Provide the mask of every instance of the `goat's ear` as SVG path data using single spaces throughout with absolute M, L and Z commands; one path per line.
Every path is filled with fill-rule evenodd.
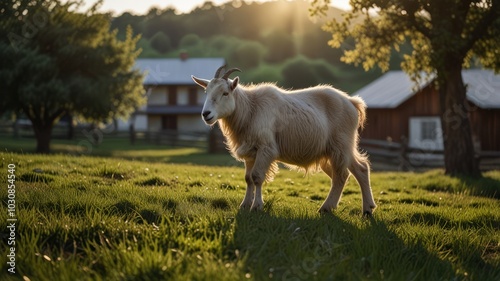
M 194 82 L 203 88 L 206 89 L 207 86 L 210 81 L 211 80 L 209 80 L 198 78 L 192 75 L 191 77 Z
M 239 77 L 235 77 L 232 82 L 230 86 L 231 90 L 234 90 L 237 86 L 239 81 Z

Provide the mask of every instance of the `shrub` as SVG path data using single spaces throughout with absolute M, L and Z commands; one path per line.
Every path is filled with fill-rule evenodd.
M 335 80 L 334 75 L 327 64 L 323 61 L 317 60 L 310 60 L 301 56 L 287 61 L 284 66 L 282 71 L 283 79 L 283 83 L 285 87 L 302 88 L 313 86 L 320 84 L 332 84 Z
M 242 42 L 236 48 L 232 54 L 232 57 L 234 61 L 239 67 L 248 69 L 249 68 L 253 68 L 258 67 L 265 53 L 265 49 L 260 43 L 253 41 L 248 41 L 246 42 Z
M 150 43 L 151 46 L 160 53 L 164 54 L 165 53 L 172 50 L 172 46 L 170 38 L 164 33 L 160 31 L 159 31 L 151 38 Z
M 179 45 L 182 48 L 188 48 L 198 46 L 202 41 L 200 37 L 198 35 L 194 34 L 187 34 L 180 40 Z

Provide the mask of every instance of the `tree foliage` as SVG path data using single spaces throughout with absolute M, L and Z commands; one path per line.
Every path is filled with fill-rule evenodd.
M 132 68 L 139 53 L 136 47 L 137 37 L 133 37 L 131 29 L 126 32 L 126 37 L 123 41 L 117 40 L 117 31 L 109 31 L 109 15 L 95 13 L 95 7 L 84 13 L 74 12 L 74 6 L 78 3 L 70 1 L 63 3 L 57 0 L 37 1 L 16 1 L 2 1 L 0 22 L 2 35 L 0 42 L 0 58 L 2 62 L 0 69 L 0 85 L 2 89 L 0 96 L 0 110 L 24 114 L 31 120 L 37 139 L 37 152 L 48 152 L 51 131 L 54 123 L 65 114 L 80 116 L 88 120 L 97 122 L 126 116 L 139 104 L 143 101 L 142 74 Z
M 143 34 L 138 44 L 144 50 L 139 56 L 146 58 L 178 57 L 180 52 L 188 52 L 190 57 L 224 57 L 228 63 L 243 70 L 240 76 L 244 81 L 253 82 L 270 81 L 286 87 L 293 87 L 287 83 L 283 83 L 282 70 L 298 56 L 310 61 L 307 65 L 313 65 L 315 60 L 327 61 L 331 68 L 342 69 L 337 75 L 334 86 L 350 92 L 358 89 L 382 74 L 379 70 L 365 73 L 360 69 L 339 61 L 343 51 L 330 48 L 326 42 L 331 35 L 321 29 L 321 21 L 311 21 L 308 11 L 309 3 L 305 1 L 290 1 L 281 0 L 259 3 L 251 1 L 231 1 L 218 5 L 208 2 L 188 13 L 180 14 L 169 8 L 165 9 L 153 8 L 145 15 L 133 15 L 125 13 L 114 18 L 111 23 L 112 27 L 118 29 L 120 38 L 124 38 L 127 25 L 132 26 L 135 34 Z M 170 40 L 172 49 L 163 54 L 154 47 L 155 34 L 164 33 Z M 318 83 L 333 84 L 329 75 L 322 75 Z M 340 19 L 342 11 L 332 8 L 328 15 Z M 400 58 L 395 56 L 390 65 L 391 69 L 399 68 Z M 301 77 L 299 68 L 295 68 L 297 78 Z M 194 44 L 185 44 L 190 42 L 194 40 Z M 295 81 L 288 81 L 295 85 Z
M 242 68 L 248 69 L 258 67 L 261 62 L 263 58 L 265 53 L 265 49 L 262 44 L 257 42 L 251 41 L 249 42 L 244 42 L 238 45 L 235 49 L 231 58 L 234 61 Z
M 378 66 L 384 71 L 388 69 L 391 50 L 399 50 L 400 46 L 406 42 L 410 42 L 413 48 L 412 52 L 405 55 L 400 67 L 415 79 L 419 79 L 421 71 L 436 75 L 435 84 L 438 88 L 445 150 L 445 167 L 448 174 L 480 175 L 478 162 L 474 155 L 469 118 L 467 114 L 466 88 L 461 75 L 462 68 L 470 66 L 473 59 L 478 59 L 482 66 L 500 71 L 500 7 L 500 0 L 442 0 L 438 1 L 418 0 L 351 0 L 352 11 L 344 14 L 343 20 L 331 19 L 324 25 L 324 29 L 333 35 L 328 45 L 338 49 L 347 38 L 353 38 L 355 43 L 353 48 L 344 50 L 342 61 L 357 65 L 361 64 L 365 70 Z M 313 15 L 325 15 L 331 0 L 314 0 L 310 10 Z
M 322 81 L 328 81 L 333 84 L 336 80 L 332 72 L 329 67 L 325 62 L 318 60 L 311 61 L 304 57 L 300 56 L 292 60 L 287 61 L 283 68 L 282 74 L 283 76 L 283 84 L 287 87 L 297 89 L 309 87 L 317 85 L 322 83 Z
M 435 72 L 443 67 L 447 58 L 450 53 L 455 57 L 462 60 L 465 66 L 469 66 L 472 59 L 478 58 L 484 67 L 500 70 L 500 12 L 500 0 L 443 0 L 430 2 L 426 0 L 351 0 L 352 10 L 344 16 L 343 20 L 331 19 L 322 27 L 332 35 L 328 43 L 331 47 L 340 48 L 342 43 L 349 38 L 354 38 L 354 48 L 345 51 L 341 60 L 347 63 L 364 66 L 365 71 L 377 66 L 384 71 L 388 70 L 390 54 L 391 50 L 399 51 L 402 44 L 409 42 L 413 48 L 413 52 L 404 55 L 404 60 L 401 65 L 402 69 L 411 75 L 415 75 L 422 71 L 429 73 Z M 313 16 L 324 15 L 330 0 L 315 0 L 310 10 Z
M 160 53 L 165 53 L 171 50 L 172 48 L 171 42 L 169 37 L 164 33 L 160 31 L 159 31 L 152 37 L 150 42 L 152 47 Z

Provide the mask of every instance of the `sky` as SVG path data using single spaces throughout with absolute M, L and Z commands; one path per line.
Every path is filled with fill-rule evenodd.
M 163 9 L 167 7 L 174 7 L 179 13 L 186 13 L 208 1 L 206 0 L 104 0 L 100 11 L 107 12 L 112 11 L 115 15 L 119 15 L 126 11 L 130 12 L 133 14 L 144 14 L 153 6 Z M 332 5 L 342 9 L 349 9 L 349 0 L 332 0 Z M 86 0 L 84 8 L 89 7 L 98 0 Z M 228 0 L 211 0 L 216 5 L 230 1 Z M 259 2 L 264 2 L 264 0 L 259 0 Z

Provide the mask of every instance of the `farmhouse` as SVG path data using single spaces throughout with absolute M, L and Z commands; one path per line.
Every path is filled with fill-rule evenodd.
M 135 130 L 140 131 L 156 132 L 170 130 L 185 132 L 207 132 L 210 128 L 204 124 L 200 116 L 205 98 L 204 92 L 191 80 L 191 75 L 198 75 L 204 77 L 209 76 L 213 74 L 213 70 L 225 64 L 224 58 L 188 58 L 187 54 L 181 54 L 180 58 L 152 59 L 137 59 L 134 67 L 145 74 L 144 84 L 147 94 L 147 104 L 137 110 L 131 120 L 134 124 Z
M 381 77 L 355 93 L 363 98 L 368 106 L 367 113 L 367 123 L 361 135 L 361 139 L 382 140 L 390 139 L 395 142 L 402 142 L 406 137 L 409 147 L 430 150 L 443 150 L 443 143 L 441 125 L 439 115 L 439 100 L 438 93 L 432 83 L 432 77 L 416 85 L 403 71 L 390 71 Z M 495 75 L 492 71 L 475 69 L 473 70 L 463 70 L 462 75 L 467 88 L 467 96 L 469 107 L 468 113 L 471 120 L 472 133 L 476 148 L 482 151 L 500 151 L 500 75 Z

